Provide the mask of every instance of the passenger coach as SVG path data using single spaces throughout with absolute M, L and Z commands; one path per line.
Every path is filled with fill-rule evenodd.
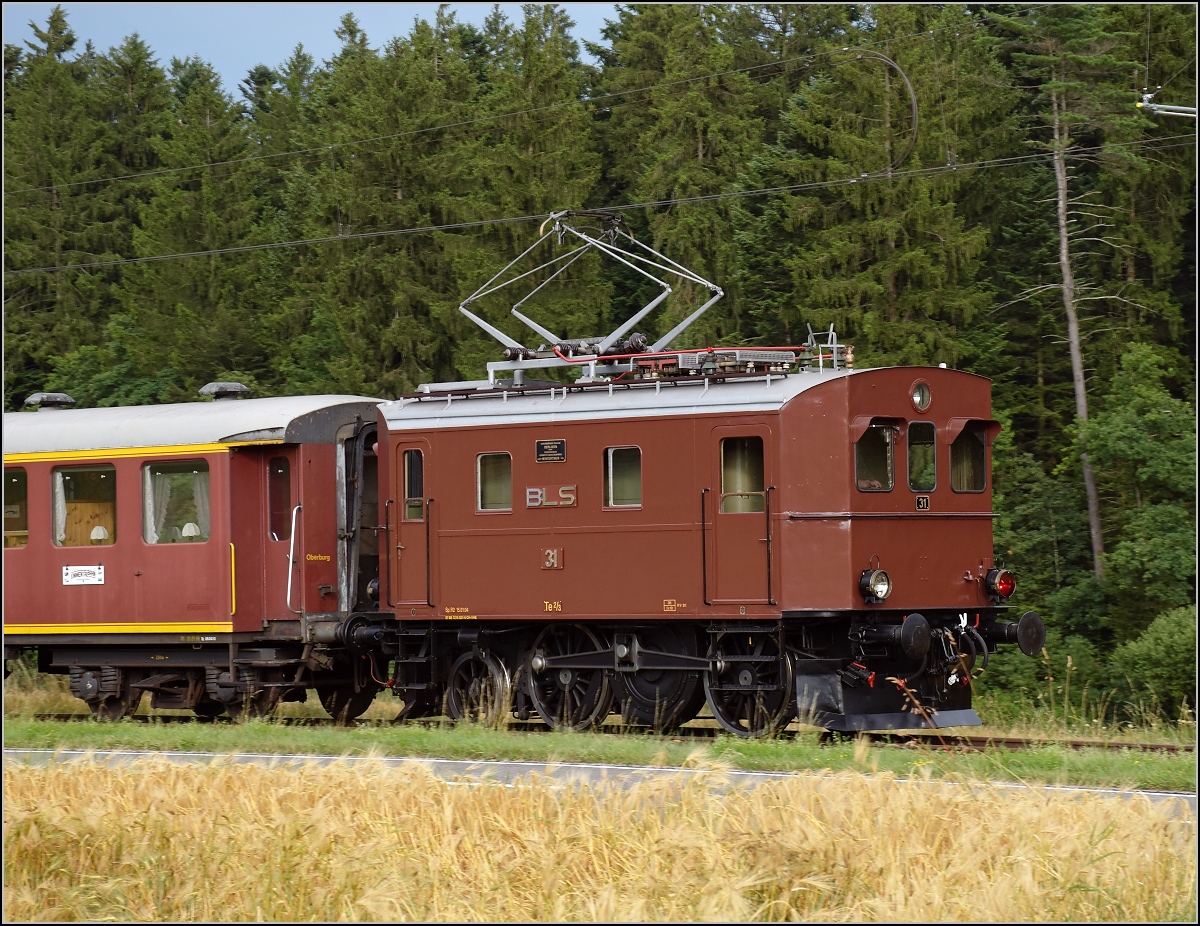
M 374 547 L 343 539 L 351 509 L 375 519 L 374 483 L 364 503 L 357 487 L 374 474 L 366 438 L 374 434 L 376 400 L 352 395 L 240 399 L 240 384 L 210 384 L 214 402 L 71 410 L 69 396 L 38 393 L 27 402 L 33 411 L 4 414 L 5 512 L 4 653 L 6 661 L 36 646 L 41 670 L 70 674 L 72 692 L 103 717 L 130 713 L 148 690 L 156 705 L 213 713 L 270 710 L 304 663 L 302 621 L 366 606 L 365 587 L 374 576 Z

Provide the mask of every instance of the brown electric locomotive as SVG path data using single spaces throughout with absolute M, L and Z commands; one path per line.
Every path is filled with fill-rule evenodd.
M 670 343 L 723 294 L 719 288 L 633 239 L 610 215 L 561 213 L 541 239 L 575 247 L 529 270 L 531 248 L 464 302 L 459 310 L 503 343 L 505 360 L 489 364 L 486 381 L 429 385 L 389 403 L 355 397 L 260 399 L 149 408 L 46 412 L 5 416 L 5 659 L 36 646 L 42 670 L 70 673 L 72 690 L 102 716 L 121 716 L 149 690 L 157 707 L 261 714 L 314 688 L 330 714 L 352 719 L 387 686 L 401 699 L 400 717 L 540 718 L 555 729 L 585 729 L 615 715 L 629 725 L 671 729 L 708 712 L 724 729 L 744 737 L 770 734 L 795 718 L 839 731 L 979 724 L 971 705 L 971 679 L 1001 642 L 1039 653 L 1045 632 L 1036 613 L 1004 620 L 1015 580 L 992 560 L 991 389 L 986 378 L 943 368 L 855 369 L 833 331 L 796 348 L 671 350 Z M 527 300 L 588 253 L 619 261 L 663 287 L 657 298 L 608 336 L 563 340 L 520 310 Z M 709 289 L 709 299 L 653 345 L 632 329 L 671 293 L 670 277 Z M 540 337 L 530 349 L 468 308 L 506 286 L 541 273 L 541 282 L 510 313 Z

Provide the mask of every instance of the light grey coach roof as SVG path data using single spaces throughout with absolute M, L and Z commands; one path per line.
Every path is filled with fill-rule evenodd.
M 699 377 L 653 382 L 641 381 L 627 386 L 616 383 L 569 390 L 563 387 L 521 394 L 499 388 L 466 396 L 436 393 L 420 398 L 405 397 L 380 405 L 389 430 L 400 430 L 493 425 L 502 417 L 505 423 L 521 424 L 638 416 L 665 416 L 777 410 L 793 397 L 816 386 L 862 371 L 825 370 L 714 381 Z
M 41 409 L 35 412 L 4 413 L 3 452 L 9 454 L 208 444 L 241 441 L 332 442 L 339 427 L 359 416 L 366 420 L 375 420 L 375 409 L 381 400 L 363 396 L 325 395 L 214 401 L 158 405 L 80 409 Z

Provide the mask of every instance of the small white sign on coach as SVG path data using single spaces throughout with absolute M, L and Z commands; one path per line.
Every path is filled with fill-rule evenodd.
M 63 566 L 63 585 L 104 585 L 104 568 L 102 564 L 92 566 Z

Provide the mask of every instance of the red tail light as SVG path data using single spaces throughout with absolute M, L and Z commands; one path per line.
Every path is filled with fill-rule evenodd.
M 985 580 L 985 584 L 989 593 L 997 598 L 1004 599 L 1011 597 L 1015 590 L 1016 582 L 1014 575 L 1007 570 L 993 569 L 988 572 Z

